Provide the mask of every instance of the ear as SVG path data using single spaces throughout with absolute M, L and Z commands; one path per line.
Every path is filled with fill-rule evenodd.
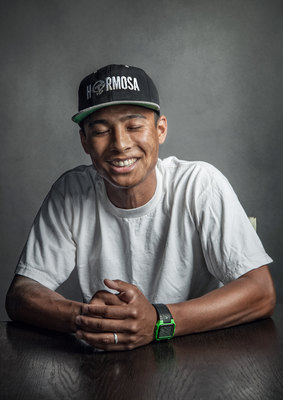
M 82 131 L 84 130 L 80 130 L 80 137 L 82 146 L 86 154 L 89 154 L 89 150 L 86 136 L 85 132 Z
M 159 144 L 163 144 L 165 141 L 167 134 L 167 118 L 164 116 L 166 115 L 161 115 L 157 123 L 157 129 L 159 140 Z

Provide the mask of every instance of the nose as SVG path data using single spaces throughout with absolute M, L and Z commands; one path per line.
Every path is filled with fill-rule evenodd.
M 123 152 L 132 148 L 132 141 L 129 133 L 122 127 L 117 127 L 113 130 L 112 135 L 112 137 L 111 150 L 115 151 Z

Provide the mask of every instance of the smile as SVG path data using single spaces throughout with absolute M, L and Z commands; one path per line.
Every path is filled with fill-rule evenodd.
M 122 167 L 129 166 L 133 164 L 137 161 L 137 158 L 130 158 L 132 159 L 128 159 L 121 161 L 122 160 L 118 161 L 110 161 L 111 164 L 117 167 Z

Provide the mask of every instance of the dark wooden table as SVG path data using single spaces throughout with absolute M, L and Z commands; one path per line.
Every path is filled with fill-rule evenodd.
M 256 400 L 283 399 L 283 305 L 278 305 L 272 318 L 232 328 L 177 338 L 170 341 L 146 346 L 132 351 L 122 352 L 95 352 L 92 348 L 77 340 L 73 335 L 57 333 L 38 329 L 22 324 L 7 322 L 0 322 L 0 400 L 25 399 L 29 400 L 58 399 L 101 399 L 105 400 L 158 399 L 197 399 L 201 400 L 226 399 L 252 399 Z

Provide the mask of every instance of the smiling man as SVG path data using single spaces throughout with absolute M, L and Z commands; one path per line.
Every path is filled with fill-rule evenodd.
M 53 185 L 36 218 L 16 269 L 16 275 L 7 294 L 6 309 L 12 319 L 59 331 L 75 332 L 77 337 L 98 348 L 109 350 L 125 350 L 181 335 L 226 327 L 270 316 L 275 304 L 275 292 L 267 265 L 271 262 L 229 183 L 219 171 L 207 163 L 182 161 L 172 156 L 162 161 L 158 157 L 159 145 L 165 142 L 167 131 L 167 119 L 160 112 L 158 92 L 150 77 L 142 69 L 121 65 L 109 65 L 89 75 L 81 82 L 79 90 L 79 112 L 72 118 L 80 127 L 81 142 L 85 152 L 91 156 L 92 165 L 78 167 L 66 173 Z M 69 300 L 54 291 L 68 278 L 73 268 L 77 268 L 84 303 Z
M 161 116 L 157 122 L 153 111 L 139 106 L 129 105 L 116 105 L 102 108 L 85 119 L 80 134 L 83 147 L 86 153 L 90 155 L 95 169 L 104 180 L 107 193 L 109 198 L 114 205 L 120 208 L 136 208 L 146 203 L 153 197 L 156 187 L 156 178 L 155 169 L 158 159 L 159 144 L 164 142 L 167 130 L 167 122 L 165 116 Z

